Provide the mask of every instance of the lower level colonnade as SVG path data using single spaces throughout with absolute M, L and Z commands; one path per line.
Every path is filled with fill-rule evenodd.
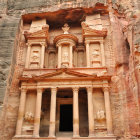
M 54 87 L 52 88 L 51 89 L 51 93 L 50 112 L 50 119 L 49 132 L 49 136 L 47 137 L 55 137 L 56 135 L 56 106 L 57 92 L 58 88 Z M 94 88 L 92 87 L 86 87 L 87 92 L 88 108 L 88 119 L 89 133 L 89 137 L 94 137 L 95 135 L 95 125 L 93 101 L 93 92 Z M 40 122 L 41 114 L 42 95 L 44 90 L 43 88 L 37 88 L 37 92 L 35 109 L 34 122 L 33 133 L 32 137 L 39 137 Z M 19 107 L 18 117 L 16 129 L 16 133 L 15 137 L 22 137 L 22 128 L 24 119 L 26 100 L 26 95 L 28 90 L 24 88 L 21 88 L 20 104 Z M 73 94 L 73 137 L 80 137 L 79 132 L 79 108 L 78 99 L 79 87 L 74 87 L 72 88 Z M 103 87 L 102 89 L 104 93 L 105 112 L 106 119 L 107 133 L 108 137 L 109 135 L 113 135 L 112 126 L 112 119 L 110 103 L 109 88 L 107 87 Z

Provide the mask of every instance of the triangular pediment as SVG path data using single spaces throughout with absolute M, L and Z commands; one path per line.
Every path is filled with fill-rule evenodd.
M 90 28 L 89 25 L 84 22 L 82 22 L 83 36 L 87 36 L 100 37 L 106 37 L 107 33 L 107 29 L 98 30 Z
M 91 77 L 91 75 L 83 73 L 73 71 L 65 69 L 61 69 L 55 72 L 45 74 L 35 77 L 38 79 L 56 79 L 54 78 L 58 79 L 58 78 L 62 79 L 65 78 L 63 79 L 67 78 L 71 78 L 86 77 Z

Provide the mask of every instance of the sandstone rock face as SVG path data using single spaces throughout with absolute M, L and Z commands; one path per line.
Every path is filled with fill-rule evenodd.
M 20 49 L 20 53 L 17 53 L 20 47 L 25 46 L 21 43 L 22 37 L 22 30 L 21 25 L 23 24 L 21 19 L 23 15 L 33 13 L 43 13 L 56 11 L 71 8 L 84 7 L 88 8 L 93 6 L 98 3 L 107 5 L 109 13 L 109 22 L 105 19 L 103 19 L 106 27 L 110 29 L 111 38 L 107 38 L 109 41 L 109 45 L 112 45 L 112 51 L 107 47 L 105 52 L 111 51 L 112 58 L 111 62 L 106 52 L 106 57 L 110 66 L 110 74 L 112 75 L 111 82 L 111 103 L 113 119 L 113 124 L 114 134 L 120 139 L 135 139 L 140 137 L 140 4 L 138 0 L 107 0 L 109 1 L 101 0 L 89 0 L 82 2 L 77 2 L 73 0 L 73 4 L 69 3 L 65 3 L 65 0 L 60 2 L 57 0 L 38 0 L 40 1 L 32 0 L 0 0 L 0 114 L 0 140 L 11 140 L 15 134 L 15 130 L 17 118 L 17 114 L 19 105 L 19 82 L 18 78 L 22 73 L 24 67 L 24 63 L 22 63 L 20 55 L 24 50 Z

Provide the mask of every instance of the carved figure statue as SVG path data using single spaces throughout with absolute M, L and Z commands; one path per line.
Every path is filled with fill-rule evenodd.
M 31 59 L 32 57 L 32 62 L 39 62 L 39 56 L 38 52 L 36 52 L 34 51 L 32 56 Z
M 34 115 L 30 112 L 26 112 L 25 115 L 25 117 L 24 117 L 26 121 L 28 121 L 29 122 L 34 120 Z
M 69 34 L 69 30 L 70 28 L 67 23 L 63 25 L 65 26 L 63 28 L 62 26 L 62 30 L 64 31 L 64 34 Z
M 97 115 L 96 113 L 96 118 L 97 120 L 101 120 L 105 119 L 105 114 L 104 110 L 98 110 Z

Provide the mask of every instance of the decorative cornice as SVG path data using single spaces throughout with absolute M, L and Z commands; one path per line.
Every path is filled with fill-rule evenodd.
M 103 28 L 102 30 L 96 30 L 89 27 L 89 25 L 84 22 L 81 23 L 83 32 L 83 37 L 106 37 L 107 35 L 107 29 Z
M 20 77 L 20 81 L 37 81 L 35 82 L 40 81 L 49 81 L 47 80 L 51 81 L 60 80 L 58 81 L 63 80 L 83 80 L 81 81 L 86 80 L 102 80 L 104 79 L 109 80 L 111 79 L 111 75 L 105 75 L 99 76 L 96 74 L 90 74 L 82 73 L 70 70 L 66 68 L 62 68 L 60 69 L 55 72 L 53 72 L 37 76 L 27 77 L 23 77 L 25 76 Z M 63 74 L 64 73 L 65 73 L 72 76 L 69 77 L 67 76 L 65 77 L 53 77 L 55 76 Z

